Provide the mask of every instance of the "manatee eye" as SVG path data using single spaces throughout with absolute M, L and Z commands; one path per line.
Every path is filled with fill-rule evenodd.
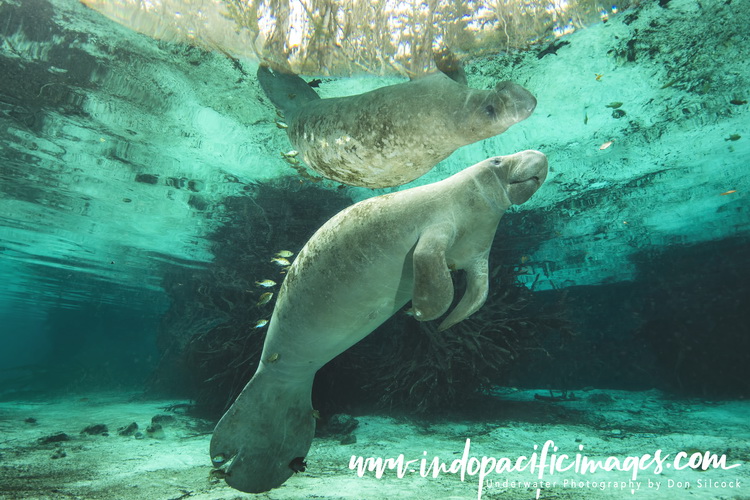
M 491 165 L 497 167 L 501 166 L 502 164 L 502 159 L 498 157 L 496 157 L 491 160 Z
M 493 105 L 488 105 L 485 107 L 485 111 L 490 118 L 493 119 L 497 116 L 496 115 L 495 109 Z

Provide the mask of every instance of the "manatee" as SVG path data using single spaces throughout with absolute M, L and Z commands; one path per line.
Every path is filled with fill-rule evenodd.
M 385 87 L 354 96 L 323 99 L 299 76 L 260 65 L 258 79 L 267 96 L 284 113 L 289 140 L 308 166 L 326 178 L 353 186 L 380 188 L 402 185 L 423 175 L 458 148 L 505 132 L 509 127 L 529 117 L 536 105 L 536 99 L 526 89 L 510 81 L 499 82 L 493 90 L 472 89 L 462 83 L 462 73 L 452 72 L 454 79 L 441 71 L 412 81 Z
M 302 470 L 315 430 L 315 415 L 310 398 L 315 373 L 327 362 L 359 341 L 412 300 L 415 317 L 423 322 L 441 317 L 451 305 L 454 293 L 450 270 L 464 269 L 467 279 L 467 290 L 454 309 L 441 322 L 439 329 L 446 329 L 468 317 L 482 306 L 488 294 L 488 255 L 500 219 L 509 206 L 526 202 L 539 187 L 547 176 L 547 158 L 538 151 L 526 151 L 487 159 L 442 181 L 364 200 L 337 213 L 312 236 L 291 266 L 279 293 L 256 373 L 219 422 L 211 439 L 210 452 L 213 464 L 226 472 L 226 483 L 244 492 L 258 493 L 280 486 L 295 472 Z

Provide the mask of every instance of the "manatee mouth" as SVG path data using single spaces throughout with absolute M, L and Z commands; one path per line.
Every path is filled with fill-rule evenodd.
M 538 189 L 547 177 L 547 163 L 546 158 L 540 153 L 523 157 L 519 165 L 511 171 L 508 181 L 509 185 L 517 185 L 531 183 Z
M 510 81 L 503 81 L 496 85 L 495 90 L 501 98 L 508 113 L 513 116 L 515 122 L 519 122 L 529 117 L 535 109 L 537 104 L 536 98 L 527 90 L 523 87 Z
M 540 177 L 535 175 L 525 179 L 512 181 L 508 184 L 514 185 L 521 184 L 532 181 L 537 185 L 541 185 L 541 181 Z

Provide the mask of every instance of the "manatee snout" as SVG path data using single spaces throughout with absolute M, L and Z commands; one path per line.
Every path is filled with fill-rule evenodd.
M 508 174 L 508 196 L 512 204 L 519 205 L 527 201 L 539 188 L 546 179 L 548 171 L 548 162 L 546 157 L 542 152 L 531 150 L 527 150 L 508 156 L 513 162 Z
M 537 103 L 536 98 L 527 90 L 523 87 L 511 81 L 504 81 L 497 84 L 495 88 L 495 93 L 498 99 L 503 103 L 503 107 L 507 116 L 515 123 L 519 122 L 529 117 L 533 112 Z

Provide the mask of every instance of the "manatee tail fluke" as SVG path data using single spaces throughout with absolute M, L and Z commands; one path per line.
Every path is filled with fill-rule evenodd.
M 307 82 L 297 75 L 292 73 L 276 69 L 272 69 L 264 65 L 260 65 L 258 69 L 257 76 L 260 84 L 263 90 L 272 103 L 283 112 L 287 120 L 303 105 L 307 102 L 320 99 L 318 95 Z
M 210 446 L 211 459 L 214 466 L 221 469 L 229 486 L 247 493 L 260 493 L 282 485 L 293 473 L 304 470 L 303 461 L 309 450 L 315 431 L 315 420 L 311 403 L 312 380 L 290 386 L 281 386 L 264 377 L 261 373 L 257 373 L 244 389 L 235 402 L 222 418 L 215 429 Z

